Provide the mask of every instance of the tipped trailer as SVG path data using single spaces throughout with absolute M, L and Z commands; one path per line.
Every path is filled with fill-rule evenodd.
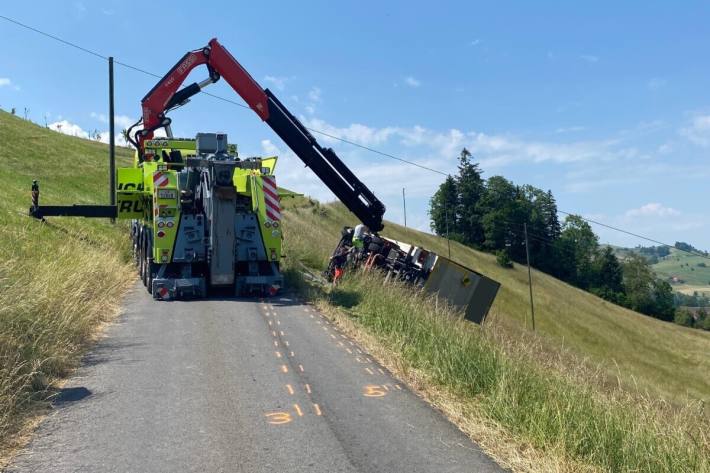
M 385 274 L 385 281 L 399 281 L 421 289 L 431 294 L 435 294 L 461 310 L 467 320 L 481 324 L 487 315 L 500 287 L 500 283 L 484 275 L 424 248 L 376 234 L 369 234 L 364 237 L 364 243 L 361 247 L 353 243 L 354 229 L 350 227 L 344 227 L 341 233 L 341 238 L 330 259 L 329 265 L 324 274 L 327 280 L 335 283 L 349 269 L 378 270 Z

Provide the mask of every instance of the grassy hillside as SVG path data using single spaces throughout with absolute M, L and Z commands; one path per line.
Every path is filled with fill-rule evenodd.
M 710 259 L 700 256 L 691 254 L 674 248 L 670 248 L 670 255 L 659 258 L 657 262 L 651 265 L 657 276 L 662 279 L 668 281 L 671 285 L 674 291 L 681 292 L 690 295 L 694 292 L 710 294 Z M 634 248 L 625 248 L 612 246 L 617 256 L 622 259 L 635 252 L 639 252 Z
M 103 203 L 107 201 L 108 149 L 106 145 L 61 135 L 0 111 L 0 187 L 2 191 L 0 202 L 0 440 L 0 449 L 8 438 L 6 434 L 17 428 L 24 412 L 43 397 L 50 383 L 66 374 L 77 362 L 87 341 L 92 337 L 99 323 L 111 315 L 120 296 L 131 281 L 132 269 L 127 257 L 129 245 L 125 225 L 114 225 L 102 220 L 72 219 L 54 219 L 46 225 L 27 217 L 32 179 L 38 179 L 42 189 L 41 202 L 46 204 Z M 119 149 L 118 158 L 123 164 L 130 160 L 130 152 Z
M 651 266 L 660 278 L 670 281 L 672 277 L 679 278 L 683 282 L 671 282 L 674 289 L 691 294 L 693 290 L 710 293 L 710 259 L 680 251 L 673 247 L 670 254 Z
M 306 290 L 339 324 L 377 355 L 379 360 L 441 410 L 506 466 L 518 471 L 708 471 L 710 454 L 707 420 L 697 402 L 684 403 L 688 397 L 707 400 L 710 393 L 704 373 L 708 370 L 710 337 L 616 307 L 536 271 L 535 275 L 539 337 L 524 329 L 528 298 L 527 275 L 523 268 L 502 269 L 491 256 L 452 244 L 452 257 L 501 281 L 503 286 L 484 330 L 459 319 L 447 307 L 397 284 L 382 284 L 381 278 L 367 273 L 350 273 L 337 288 L 324 292 L 319 289 Z M 288 201 L 284 227 L 290 272 L 307 266 L 323 268 L 343 226 L 356 220 L 339 204 L 323 205 L 305 198 Z M 384 234 L 446 253 L 446 243 L 438 238 L 388 223 Z M 658 399 L 658 394 L 675 401 L 675 408 Z M 616 376 L 625 384 L 621 389 Z
M 612 304 L 537 271 L 533 271 L 536 323 L 537 330 L 543 341 L 542 347 L 556 352 L 563 348 L 601 368 L 612 382 L 619 378 L 626 386 L 660 395 L 669 400 L 681 402 L 688 398 L 710 401 L 710 378 L 706 375 L 710 370 L 710 333 L 695 330 L 659 321 Z M 287 204 L 285 240 L 287 254 L 290 246 L 310 267 L 319 268 L 324 266 L 339 238 L 341 226 L 354 224 L 357 220 L 340 204 L 322 205 L 302 199 Z M 514 338 L 530 325 L 529 298 L 526 269 L 518 264 L 512 269 L 505 269 L 496 264 L 495 257 L 451 242 L 452 258 L 501 282 L 501 289 L 489 315 L 489 320 L 495 320 Z M 448 254 L 446 241 L 438 237 L 387 223 L 383 235 L 421 245 L 444 255 Z

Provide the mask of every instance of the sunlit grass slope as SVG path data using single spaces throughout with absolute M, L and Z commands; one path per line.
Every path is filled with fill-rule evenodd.
M 41 186 L 41 204 L 106 203 L 108 199 L 108 147 L 103 144 L 62 135 L 0 111 L 0 439 L 5 440 L 34 401 L 45 398 L 48 386 L 75 366 L 87 342 L 95 332 L 99 323 L 111 315 L 121 295 L 133 279 L 128 254 L 129 248 L 125 224 L 112 225 L 108 221 L 76 218 L 56 218 L 45 224 L 27 217 L 32 179 L 38 179 Z M 119 165 L 130 161 L 130 151 L 118 148 Z
M 541 336 L 543 347 L 556 352 L 563 348 L 594 366 L 600 366 L 610 383 L 620 379 L 626 388 L 658 395 L 668 400 L 681 403 L 688 398 L 710 401 L 710 333 L 659 321 L 612 304 L 538 271 L 533 271 L 536 324 L 537 333 Z M 323 268 L 339 238 L 342 225 L 353 225 L 358 221 L 340 204 L 322 205 L 301 197 L 286 202 L 285 246 L 299 259 L 312 268 Z M 500 282 L 502 286 L 488 319 L 500 325 L 513 337 L 530 327 L 529 295 L 526 269 L 517 263 L 513 269 L 505 269 L 496 264 L 494 256 L 473 250 L 451 241 L 451 258 Z M 387 222 L 383 235 L 423 246 L 444 255 L 448 253 L 447 241 L 438 237 Z

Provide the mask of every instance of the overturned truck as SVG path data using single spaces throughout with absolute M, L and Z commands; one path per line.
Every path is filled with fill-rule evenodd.
M 482 274 L 424 248 L 374 234 L 365 234 L 362 245 L 354 243 L 354 228 L 344 227 L 341 234 L 341 238 L 332 255 L 327 269 L 324 274 L 329 281 L 336 283 L 346 271 L 358 268 L 365 270 L 378 270 L 384 273 L 386 280 L 395 280 L 418 287 L 431 294 L 436 294 L 463 311 L 465 319 L 482 325 L 497 294 L 500 283 Z

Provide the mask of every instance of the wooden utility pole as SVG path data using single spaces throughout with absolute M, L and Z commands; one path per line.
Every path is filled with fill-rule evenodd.
M 524 232 L 525 240 L 526 256 L 528 273 L 529 285 L 530 302 L 532 322 L 532 330 L 535 331 L 535 318 L 534 309 L 533 294 L 532 283 L 530 262 L 528 240 L 527 225 L 528 224 L 524 223 Z
M 449 235 L 449 226 L 448 209 L 448 205 L 447 207 L 445 203 L 446 221 L 446 236 L 448 248 L 448 258 L 451 259 L 451 249 Z

